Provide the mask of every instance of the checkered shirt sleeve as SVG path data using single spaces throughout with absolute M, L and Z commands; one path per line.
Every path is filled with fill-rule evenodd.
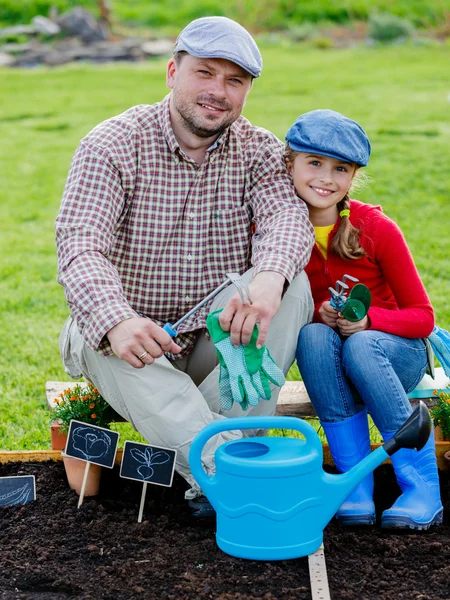
M 166 322 L 174 323 L 223 281 L 227 272 L 244 272 L 253 264 L 256 273 L 266 270 L 281 272 L 289 282 L 308 262 L 315 236 L 304 203 L 296 197 L 282 158 L 283 146 L 277 138 L 265 130 L 251 126 L 242 116 L 210 147 L 202 164 L 198 165 L 181 151 L 171 128 L 168 96 L 159 104 L 137 106 L 114 118 L 102 123 L 82 140 L 72 162 L 56 224 L 58 264 L 58 281 L 63 285 L 69 308 L 87 344 L 106 355 L 112 353 L 105 334 L 122 320 L 136 316 L 148 317 L 160 325 Z M 177 341 L 182 348 L 180 358 L 189 353 L 199 330 L 204 328 L 208 307 L 204 307 L 180 327 Z M 251 222 L 257 226 L 252 238 Z

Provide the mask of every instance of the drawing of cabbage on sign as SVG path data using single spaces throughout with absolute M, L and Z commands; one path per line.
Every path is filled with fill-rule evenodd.
M 147 447 L 144 452 L 136 448 L 131 449 L 130 453 L 137 462 L 141 464 L 137 469 L 137 471 L 143 480 L 150 480 L 154 473 L 153 465 L 160 465 L 169 461 L 170 457 L 168 453 L 163 451 L 154 451 L 152 447 Z
M 107 433 L 98 429 L 98 431 L 88 427 L 76 427 L 73 431 L 72 437 L 73 441 L 73 448 L 83 454 L 85 460 L 90 461 L 93 459 L 99 459 L 107 454 L 111 446 L 111 440 Z

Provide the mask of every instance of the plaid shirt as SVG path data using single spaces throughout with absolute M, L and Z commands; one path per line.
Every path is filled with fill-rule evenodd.
M 304 268 L 309 259 L 315 237 L 305 204 L 296 197 L 282 157 L 284 145 L 268 131 L 253 126 L 242 116 L 225 131 L 207 151 L 204 162 L 199 165 L 182 152 L 172 130 L 169 111 L 170 94 L 162 102 L 152 105 L 140 105 L 100 124 L 82 140 L 72 162 L 56 224 L 58 263 L 58 281 L 64 286 L 67 302 L 86 343 L 106 355 L 112 352 L 105 334 L 123 319 L 139 316 L 149 317 L 157 323 L 175 322 L 225 280 L 227 272 L 244 272 L 253 264 L 256 273 L 269 270 L 281 273 L 289 281 Z M 190 353 L 199 329 L 205 328 L 206 306 L 181 325 L 176 342 L 182 347 L 180 358 Z M 256 232 L 252 237 L 252 221 Z

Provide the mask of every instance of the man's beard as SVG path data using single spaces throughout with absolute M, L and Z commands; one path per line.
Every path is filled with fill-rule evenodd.
M 205 120 L 208 116 L 200 117 L 195 114 L 195 108 L 184 102 L 177 94 L 174 94 L 174 107 L 182 119 L 182 123 L 187 130 L 201 138 L 207 138 L 215 136 L 221 133 L 234 122 L 239 115 L 232 113 L 223 121 L 218 124 L 211 122 L 212 128 L 205 127 Z M 210 104 L 216 107 L 226 110 L 230 110 L 230 104 L 218 100 L 212 96 L 208 97 L 202 97 L 197 100 L 197 103 L 206 104 Z

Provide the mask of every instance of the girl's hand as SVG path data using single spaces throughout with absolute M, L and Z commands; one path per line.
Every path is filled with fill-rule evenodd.
M 321 306 L 318 312 L 323 322 L 331 328 L 335 328 L 337 325 L 338 316 L 338 312 L 334 309 L 329 301 L 325 301 Z
M 355 322 L 351 322 L 343 318 L 338 318 L 336 322 L 337 326 L 339 330 L 342 335 L 347 337 L 357 332 L 362 331 L 368 328 L 369 324 L 369 320 L 367 314 L 362 320 Z

